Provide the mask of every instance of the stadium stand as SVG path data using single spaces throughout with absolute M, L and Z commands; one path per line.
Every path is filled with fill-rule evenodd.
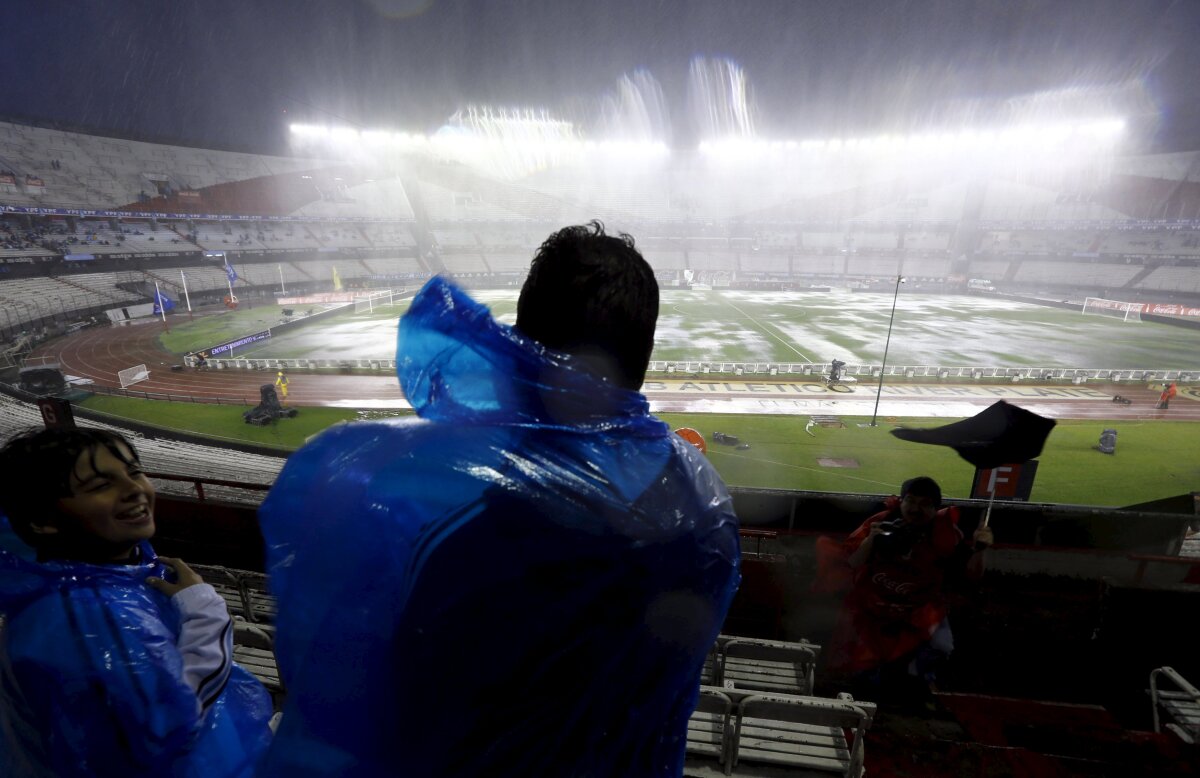
M 530 266 L 531 253 L 519 252 L 506 252 L 486 251 L 485 256 L 486 263 L 491 270 L 496 273 L 525 273 Z
M 362 226 L 363 233 L 371 244 L 376 247 L 397 248 L 412 248 L 416 246 L 416 242 L 408 225 L 369 223 Z
M 906 256 L 902 263 L 902 272 L 908 275 L 924 277 L 944 277 L 950 275 L 952 263 L 949 259 L 942 259 Z
M 736 269 L 734 262 L 734 255 L 728 251 L 724 252 L 700 251 L 692 250 L 687 253 L 687 266 L 696 270 L 719 270 L 732 271 Z
M 744 253 L 739 256 L 739 270 L 748 273 L 767 273 L 785 276 L 790 274 L 791 263 L 788 255 L 769 253 L 764 252 L 756 252 Z
M 847 246 L 847 234 L 839 232 L 804 232 L 799 235 L 799 245 L 806 249 L 835 249 L 839 250 Z
M 1128 283 L 1141 268 L 1127 265 L 1048 261 L 1022 263 L 1013 281 L 1025 284 L 1047 284 L 1104 287 L 1121 287 Z
M 424 277 L 428 275 L 415 257 L 401 257 L 374 258 L 361 260 L 371 272 L 379 275 L 390 276 L 394 275 L 405 276 L 419 276 Z M 524 261 L 528 264 L 527 256 Z
M 846 258 L 839 256 L 815 256 L 806 254 L 794 256 L 792 264 L 793 272 L 803 275 L 846 276 Z
M 1119 219 L 1123 217 L 1121 213 L 1099 202 L 1063 197 L 1063 192 L 1044 187 L 993 180 L 986 184 L 979 219 L 987 221 L 1005 221 L 1022 220 L 1029 221 L 1082 222 L 1094 220 Z
M 972 277 L 976 277 L 988 279 L 1004 279 L 1009 271 L 1011 262 L 1005 260 L 1001 260 L 981 258 L 975 258 L 971 260 L 969 268 Z
M 880 258 L 863 257 L 850 255 L 845 262 L 845 273 L 849 276 L 894 277 L 900 272 L 900 262 L 898 257 Z
M 523 252 L 530 252 L 538 246 L 545 235 L 535 236 L 522 226 L 497 224 L 480 225 L 477 233 L 480 243 L 486 247 L 494 249 L 517 249 Z M 552 228 L 545 233 L 549 234 Z
M 948 250 L 951 238 L 951 234 L 945 233 L 906 232 L 903 236 L 903 250 L 909 251 L 934 252 Z
M 858 250 L 871 249 L 895 250 L 901 247 L 898 245 L 899 235 L 892 233 L 856 232 L 846 235 L 845 245 Z
M 1159 267 L 1144 278 L 1134 284 L 1135 288 L 1176 292 L 1200 293 L 1200 267 L 1193 266 L 1189 267 Z
M 18 185 L 3 196 L 11 204 L 75 207 L 113 208 L 145 199 L 164 199 L 164 193 L 199 189 L 223 183 L 308 169 L 315 161 L 179 147 L 39 128 L 0 121 L 0 155 L 17 174 L 36 173 L 45 183 L 40 187 Z M 60 160 L 61 170 L 53 170 L 47 164 L 47 159 Z
M 434 237 L 439 248 L 444 251 L 456 251 L 466 249 L 474 250 L 479 248 L 480 244 L 479 238 L 475 232 L 463 229 L 455 229 L 439 227 L 433 230 Z
M 452 274 L 472 274 L 490 271 L 483 259 L 483 254 L 477 251 L 468 253 L 464 250 L 460 250 L 456 253 L 447 253 L 440 257 L 447 271 Z
M 56 277 L 54 281 L 91 292 L 96 296 L 98 305 L 110 302 L 125 303 L 146 297 L 122 288 L 121 284 L 129 285 L 136 284 L 144 280 L 139 274 L 127 271 L 112 273 L 77 273 Z
M 1150 691 L 1154 729 L 1156 733 L 1166 729 L 1172 732 L 1189 745 L 1200 744 L 1200 691 L 1185 679 L 1171 667 L 1161 667 L 1152 671 L 1150 678 Z M 1168 688 L 1163 688 L 1163 680 L 1168 681 Z
M 19 321 L 31 321 L 42 316 L 90 309 L 102 306 L 113 306 L 147 299 L 149 297 L 125 291 L 115 286 L 116 281 L 124 278 L 124 274 L 74 274 L 68 279 L 41 277 L 0 280 L 0 298 L 11 316 Z
M 683 251 L 660 250 L 644 247 L 643 252 L 644 257 L 655 270 L 680 270 L 686 268 L 685 255 Z
M 322 229 L 317 235 L 318 239 L 325 248 L 350 248 L 371 246 L 370 242 L 358 227 L 354 225 L 335 226 L 331 225 L 322 225 Z
M 395 180 L 382 181 L 368 180 L 363 182 L 342 186 L 341 182 L 333 181 L 331 187 L 322 187 L 323 197 L 296 209 L 294 213 L 298 216 L 318 218 L 333 217 L 377 218 L 383 221 L 408 220 L 415 216 L 402 182 Z
M 985 235 L 980 249 L 994 253 L 1028 254 L 1039 255 L 1070 255 L 1089 252 L 1094 254 L 1097 247 L 1097 241 L 1093 231 L 1085 231 L 1081 233 L 1038 231 L 995 231 Z
M 770 231 L 763 231 L 755 234 L 755 238 L 761 248 L 786 248 L 790 249 L 797 247 L 797 234 L 793 231 L 782 232 Z

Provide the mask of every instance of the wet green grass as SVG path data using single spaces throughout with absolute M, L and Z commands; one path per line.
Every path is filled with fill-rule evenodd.
M 702 414 L 662 414 L 671 428 L 693 427 L 709 441 L 708 456 L 728 484 L 742 487 L 873 493 L 893 493 L 904 479 L 917 474 L 930 474 L 941 483 L 948 497 L 967 497 L 974 470 L 951 449 L 901 441 L 887 432 L 900 421 L 888 418 L 875 428 L 857 426 L 867 418 L 845 417 L 845 429 L 813 427 L 811 435 L 804 431 L 809 417 Z M 1175 495 L 1200 488 L 1200 461 L 1195 456 L 1195 442 L 1200 436 L 1200 422 L 1060 421 L 1050 436 L 1041 459 L 1032 497 L 1035 501 L 1113 506 L 1122 506 Z M 284 419 L 263 428 L 245 424 L 240 416 L 245 407 L 151 401 L 97 395 L 80 403 L 85 407 L 121 417 L 225 440 L 237 440 L 296 449 L 310 436 L 336 423 L 408 414 L 403 411 L 356 411 L 352 409 L 302 408 L 296 419 Z M 1109 457 L 1094 450 L 1100 434 L 1107 426 L 1118 430 L 1117 453 Z M 744 451 L 711 442 L 714 430 L 735 436 L 752 447 Z M 905 419 L 905 426 L 940 426 L 954 419 Z M 854 459 L 858 468 L 824 467 L 819 459 Z
M 894 492 L 905 478 L 924 473 L 936 477 L 949 497 L 968 497 L 975 469 L 950 448 L 911 443 L 895 438 L 887 432 L 900 422 L 891 419 L 874 428 L 857 426 L 867 418 L 845 417 L 845 429 L 813 427 L 811 436 L 803 431 L 808 417 L 666 414 L 661 417 L 674 427 L 691 426 L 706 437 L 709 457 L 728 484 L 748 487 L 879 493 Z M 1200 460 L 1195 455 L 1195 442 L 1200 432 L 1200 422 L 1070 420 L 1060 421 L 1051 434 L 1041 457 L 1031 499 L 1038 501 L 1113 506 L 1124 506 L 1200 489 Z M 1118 430 L 1116 455 L 1104 455 L 1095 450 L 1101 431 L 1110 427 Z M 713 430 L 737 436 L 752 448 L 741 451 L 712 442 Z M 940 426 L 956 419 L 904 419 L 904 426 Z M 820 458 L 856 460 L 858 468 L 822 467 Z
M 1043 306 L 965 296 L 900 294 L 888 358 L 889 363 L 917 365 L 1124 369 L 1200 369 L 1200 331 L 1160 324 L 1128 322 Z M 663 296 L 653 359 L 670 361 L 779 362 L 825 362 L 837 357 L 853 364 L 880 362 L 888 325 L 891 295 L 860 293 L 761 293 L 665 290 Z M 408 307 L 407 301 L 369 314 L 348 312 L 249 347 L 239 355 L 266 358 L 328 358 L 335 349 L 337 358 L 389 358 L 395 349 L 394 328 L 379 325 L 396 321 Z M 275 326 L 283 317 L 277 305 L 263 305 L 190 322 L 172 322 L 172 331 L 161 340 L 168 349 L 179 354 Z M 512 323 L 517 291 L 477 291 L 476 295 L 503 321 Z
M 216 345 L 226 341 L 265 330 L 284 322 L 283 307 L 272 303 L 261 303 L 253 307 L 200 316 L 188 321 L 186 313 L 172 316 L 170 322 L 170 332 L 161 334 L 159 340 L 163 347 L 175 354 L 181 354 Z M 286 306 L 293 309 L 297 306 Z

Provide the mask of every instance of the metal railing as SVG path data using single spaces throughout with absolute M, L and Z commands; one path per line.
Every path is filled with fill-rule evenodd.
M 1183 371 L 1175 369 L 1072 368 L 1039 366 L 1027 367 L 1009 367 L 990 365 L 888 365 L 882 375 L 900 378 L 958 379 L 976 381 L 1063 381 L 1079 384 L 1089 381 L 1118 382 L 1146 382 L 1163 381 L 1194 382 L 1200 379 L 1200 371 Z M 648 373 L 657 377 L 716 375 L 751 375 L 782 378 L 819 379 L 829 375 L 831 363 L 786 363 L 741 361 L 657 360 L 650 363 Z M 216 370 L 278 370 L 395 372 L 397 361 L 390 359 L 248 359 L 209 359 L 207 365 Z M 848 376 L 878 378 L 881 374 L 879 364 L 845 364 L 841 374 Z M 194 359 L 184 360 L 190 367 L 195 365 Z

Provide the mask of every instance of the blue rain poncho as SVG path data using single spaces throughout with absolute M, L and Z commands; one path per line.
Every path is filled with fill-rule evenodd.
M 260 510 L 273 589 L 279 597 L 277 656 L 290 694 L 264 776 L 672 776 L 682 772 L 687 722 L 696 702 L 699 674 L 738 584 L 739 552 L 736 521 L 727 492 L 705 457 L 650 415 L 643 395 L 610 385 L 490 317 L 487 309 L 444 280 L 435 278 L 418 294 L 399 326 L 398 365 L 402 388 L 421 419 L 353 423 L 326 432 L 291 458 Z
M 148 543 L 141 546 L 143 565 L 110 565 L 33 561 L 0 517 L 0 610 L 6 622 L 0 647 L 0 776 L 23 776 L 153 778 L 249 778 L 270 741 L 271 700 L 262 685 L 236 664 L 224 689 L 204 711 L 195 691 L 185 682 L 178 648 L 180 617 L 169 598 L 144 584 L 149 575 L 162 576 L 164 570 Z

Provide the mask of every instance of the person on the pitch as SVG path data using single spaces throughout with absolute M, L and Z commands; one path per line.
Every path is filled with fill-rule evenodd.
M 1176 396 L 1177 392 L 1177 387 L 1175 382 L 1164 383 L 1162 393 L 1161 391 L 1159 401 L 1156 407 L 1158 409 L 1168 409 L 1170 400 Z
M 281 402 L 286 402 L 288 395 L 288 390 L 289 382 L 287 376 L 283 371 L 279 371 L 274 385 L 278 388 Z

